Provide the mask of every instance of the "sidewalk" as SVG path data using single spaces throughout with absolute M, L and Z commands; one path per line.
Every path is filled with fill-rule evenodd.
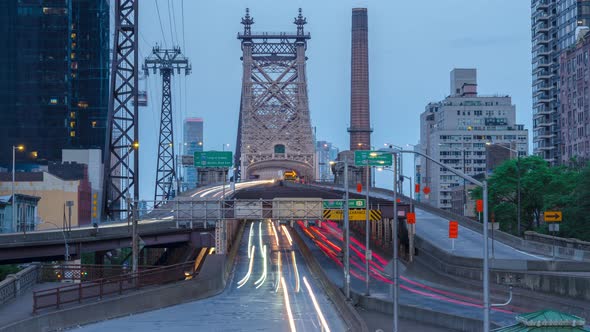
M 32 288 L 22 293 L 16 298 L 6 303 L 0 305 L 0 327 L 7 325 L 14 322 L 28 318 L 32 315 L 33 305 L 33 291 L 37 291 L 57 287 L 65 284 L 64 283 L 52 282 L 47 282 L 45 283 L 35 284 Z

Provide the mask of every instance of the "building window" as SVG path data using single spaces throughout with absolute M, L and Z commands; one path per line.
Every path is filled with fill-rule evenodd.
M 70 137 L 75 137 L 76 135 L 75 131 L 70 131 Z

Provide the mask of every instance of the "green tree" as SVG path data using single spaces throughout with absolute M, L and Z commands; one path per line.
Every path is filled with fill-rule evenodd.
M 5 279 L 7 275 L 16 273 L 20 270 L 17 265 L 0 265 L 0 281 L 4 280 Z
M 536 229 L 540 226 L 541 215 L 549 203 L 558 207 L 568 200 L 561 197 L 565 193 L 572 193 L 574 181 L 569 178 L 573 172 L 564 172 L 565 168 L 551 169 L 544 160 L 535 156 L 528 157 L 508 160 L 497 167 L 492 175 L 488 180 L 489 194 L 490 217 L 499 222 L 502 230 L 515 234 L 517 233 L 519 175 L 520 177 L 520 195 L 521 231 Z M 482 197 L 481 188 L 474 191 L 473 196 L 478 199 Z

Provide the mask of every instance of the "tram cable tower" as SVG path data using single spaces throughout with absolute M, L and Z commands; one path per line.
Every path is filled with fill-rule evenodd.
M 171 78 L 175 71 L 179 74 L 183 71 L 186 76 L 191 73 L 191 65 L 188 59 L 181 52 L 180 47 L 176 47 L 171 49 L 161 49 L 157 44 L 153 49 L 152 54 L 146 58 L 142 69 L 147 76 L 151 69 L 154 74 L 159 71 L 162 77 L 162 100 L 158 152 L 158 157 L 156 175 L 154 207 L 158 207 L 173 197 L 174 187 L 174 183 L 178 184 L 175 163 L 172 107 Z

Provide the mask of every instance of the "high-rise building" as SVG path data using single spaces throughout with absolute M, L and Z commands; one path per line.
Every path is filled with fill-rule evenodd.
M 590 44 L 590 34 L 583 32 L 580 37 L 578 43 L 573 47 L 562 53 L 560 59 L 560 97 L 561 105 L 559 114 L 562 127 L 561 134 L 561 154 L 560 158 L 562 164 L 578 163 L 583 164 L 590 159 L 590 114 L 589 110 L 590 102 L 589 98 L 590 78 L 590 66 L 589 62 Z
M 200 118 L 187 118 L 184 120 L 183 155 L 194 155 L 194 152 L 203 151 L 203 120 Z M 183 190 L 187 190 L 196 188 L 198 179 L 197 176 L 197 170 L 192 166 L 186 166 L 184 169 L 183 182 L 182 180 Z
M 24 144 L 28 153 L 16 155 L 18 159 L 60 161 L 62 148 L 103 148 L 105 143 L 107 111 L 109 94 L 108 76 L 109 70 L 109 9 L 107 0 L 0 0 L 0 30 L 4 32 L 0 42 L 0 137 L 0 164 L 7 165 L 12 161 L 11 145 Z
M 478 95 L 477 90 L 476 69 L 454 69 L 451 73 L 451 95 L 441 101 L 428 104 L 421 115 L 420 144 L 416 149 L 445 164 L 472 176 L 480 173 L 484 173 L 486 169 L 486 143 L 512 143 L 523 157 L 528 152 L 528 132 L 520 125 L 515 123 L 516 111 L 510 96 L 501 96 L 497 95 L 489 96 Z M 420 174 L 422 189 L 427 185 L 431 191 L 428 197 L 422 196 L 421 201 L 427 201 L 432 205 L 443 209 L 450 210 L 452 201 L 452 189 L 457 186 L 465 186 L 464 180 L 452 173 L 441 168 L 421 157 L 418 164 L 422 173 Z
M 334 147 L 332 143 L 325 141 L 316 141 L 316 159 L 318 163 L 317 167 L 316 178 L 317 181 L 330 181 L 330 182 L 334 180 L 334 176 L 331 170 L 330 162 L 336 160 L 338 156 L 339 148 Z
M 575 44 L 575 34 L 578 27 L 590 25 L 590 2 L 583 0 L 531 0 L 532 59 L 533 103 L 533 153 L 543 158 L 552 164 L 558 164 L 562 155 L 559 111 L 560 106 L 559 61 L 560 54 L 566 49 Z

